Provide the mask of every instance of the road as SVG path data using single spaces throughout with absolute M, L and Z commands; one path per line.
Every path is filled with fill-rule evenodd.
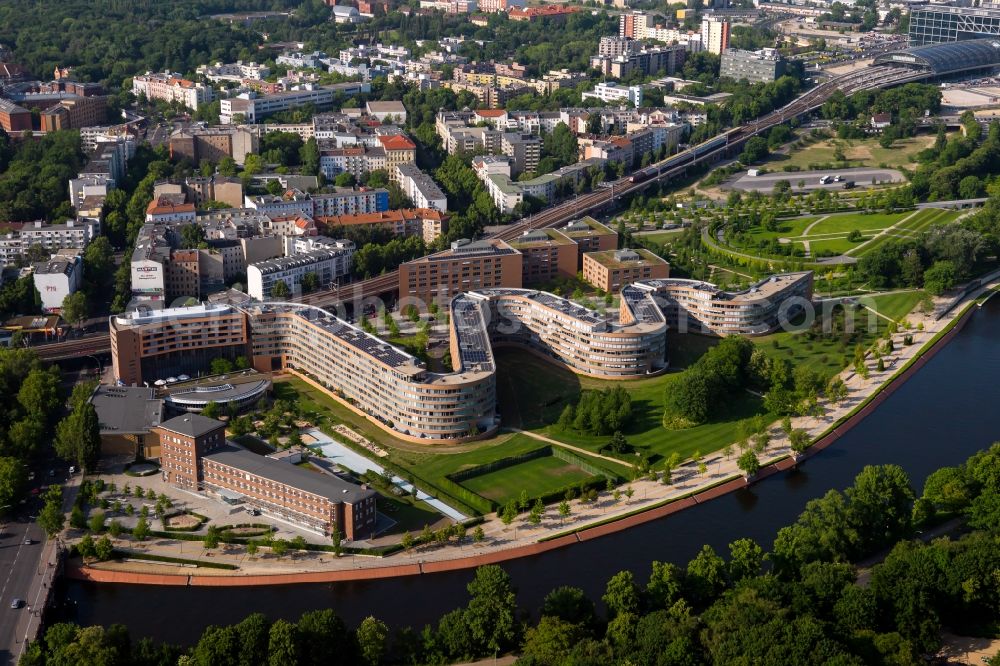
M 58 542 L 47 541 L 43 530 L 33 521 L 41 507 L 40 495 L 32 495 L 14 514 L 11 520 L 0 528 L 0 666 L 16 663 L 25 646 L 25 637 L 32 637 L 41 620 L 41 612 L 56 571 Z M 70 478 L 64 487 L 63 510 L 68 513 L 76 496 L 81 476 L 77 475 Z M 35 488 L 47 483 L 60 483 L 68 480 L 60 465 L 59 473 L 53 477 L 48 476 L 48 467 L 36 469 L 38 479 L 33 484 Z M 19 609 L 10 608 L 14 598 L 24 600 Z M 32 541 L 29 545 L 24 542 L 26 537 Z
M 897 183 L 905 181 L 903 175 L 899 170 L 879 168 L 846 168 L 824 171 L 772 172 L 756 176 L 744 174 L 734 181 L 726 185 L 721 189 L 732 189 L 744 191 L 757 191 L 763 193 L 770 193 L 777 182 L 786 181 L 790 183 L 794 192 L 805 190 L 809 191 L 821 189 L 842 190 L 846 181 L 854 181 L 859 189 L 872 185 L 873 180 L 879 184 L 886 183 Z M 840 175 L 843 179 L 839 182 L 820 183 L 820 178 L 827 175 L 832 176 Z M 804 188 L 799 186 L 800 182 L 804 183 Z

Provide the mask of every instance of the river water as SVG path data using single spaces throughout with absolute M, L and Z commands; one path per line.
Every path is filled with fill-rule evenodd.
M 1000 438 L 996 410 L 1000 403 L 1000 300 L 995 298 L 972 316 L 965 329 L 873 413 L 834 444 L 795 470 L 773 476 L 747 489 L 620 533 L 504 564 L 519 592 L 519 603 L 527 610 L 535 612 L 545 594 L 558 585 L 576 585 L 598 600 L 608 578 L 622 569 L 631 569 L 641 582 L 647 579 L 652 559 L 685 564 L 706 542 L 722 553 L 730 541 L 749 536 L 768 549 L 778 528 L 793 522 L 808 500 L 848 485 L 865 464 L 897 463 L 906 470 L 918 494 L 927 475 L 940 467 L 958 463 Z M 256 610 L 274 618 L 296 619 L 303 611 L 331 607 L 351 625 L 372 614 L 397 627 L 410 625 L 419 628 L 465 602 L 472 570 L 383 580 L 331 584 L 238 588 L 164 587 L 100 584 L 65 581 L 57 598 L 64 610 L 58 614 L 83 624 L 127 624 L 134 638 L 145 636 L 177 643 L 194 642 L 206 625 L 234 623 Z

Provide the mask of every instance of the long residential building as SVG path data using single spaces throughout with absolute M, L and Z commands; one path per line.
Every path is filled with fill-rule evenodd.
M 190 109 L 194 110 L 213 101 L 213 92 L 212 88 L 182 78 L 179 74 L 168 73 L 148 73 L 134 77 L 132 91 L 137 96 L 141 95 L 150 100 L 159 100 L 169 102 L 179 102 Z
M 342 241 L 342 247 L 335 249 L 320 249 L 281 258 L 274 259 L 250 265 L 247 270 L 247 293 L 256 300 L 263 301 L 271 298 L 275 287 L 280 280 L 291 293 L 300 293 L 303 279 L 306 275 L 312 274 L 316 276 L 318 287 L 326 287 L 336 280 L 349 274 L 355 245 L 349 241 Z
M 404 237 L 420 235 L 427 244 L 434 242 L 447 228 L 448 215 L 437 210 L 425 208 L 416 208 L 412 209 L 399 209 L 365 214 L 319 217 L 316 221 L 331 229 L 359 227 L 375 227 L 388 230 L 395 235 Z
M 196 373 L 216 357 L 245 353 L 249 346 L 255 368 L 261 371 L 294 370 L 398 438 L 416 442 L 457 441 L 494 432 L 500 424 L 496 409 L 496 368 L 492 352 L 493 344 L 517 344 L 576 373 L 606 379 L 627 379 L 659 373 L 667 368 L 666 337 L 668 325 L 683 330 L 693 321 L 699 333 L 755 335 L 772 331 L 782 315 L 792 316 L 811 297 L 812 273 L 775 275 L 742 292 L 728 293 L 706 283 L 673 279 L 640 281 L 624 287 L 618 317 L 609 317 L 546 292 L 500 286 L 458 292 L 449 302 L 452 372 L 432 373 L 417 358 L 317 307 L 287 303 L 249 303 L 239 309 L 226 305 L 201 306 L 111 317 L 112 365 L 117 379 L 133 385 L 167 374 Z
M 222 99 L 220 105 L 220 123 L 231 124 L 241 119 L 247 123 L 256 123 L 268 116 L 278 112 L 290 110 L 310 104 L 318 108 L 324 108 L 332 106 L 336 95 L 351 95 L 370 92 L 370 84 L 366 82 L 347 82 L 299 90 L 295 90 L 259 96 L 254 93 L 244 93 L 236 97 Z
M 402 190 L 410 199 L 417 208 L 428 208 L 447 212 L 447 197 L 430 176 L 424 173 L 413 163 L 402 163 L 397 165 L 395 170 L 396 180 Z

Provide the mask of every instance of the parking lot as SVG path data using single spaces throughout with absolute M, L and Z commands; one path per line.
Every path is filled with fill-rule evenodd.
M 846 182 L 854 182 L 857 188 L 865 188 L 874 185 L 904 182 L 903 173 L 893 169 L 875 168 L 847 168 L 836 170 L 823 171 L 771 172 L 751 177 L 745 172 L 737 178 L 724 184 L 722 189 L 733 189 L 743 191 L 757 191 L 763 193 L 771 193 L 776 183 L 780 181 L 788 181 L 794 193 L 821 189 L 834 190 L 844 190 Z M 819 182 L 825 177 L 829 177 L 829 182 L 823 183 Z M 837 176 L 841 177 L 839 181 L 834 180 Z

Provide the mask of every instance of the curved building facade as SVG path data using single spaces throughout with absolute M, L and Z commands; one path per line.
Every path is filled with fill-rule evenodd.
M 254 303 L 238 309 L 219 305 L 216 314 L 226 320 L 243 318 L 255 368 L 261 371 L 288 369 L 301 373 L 398 438 L 418 442 L 452 442 L 488 435 L 500 426 L 496 408 L 496 366 L 492 350 L 494 344 L 520 345 L 578 374 L 609 380 L 631 379 L 660 373 L 667 368 L 666 335 L 669 326 L 684 331 L 693 320 L 696 333 L 755 335 L 773 331 L 783 310 L 793 314 L 797 297 L 811 297 L 812 273 L 795 273 L 771 277 L 742 292 L 725 292 L 707 283 L 688 280 L 649 280 L 624 287 L 618 316 L 607 316 L 549 293 L 519 288 L 497 288 L 461 293 L 450 300 L 450 344 L 452 372 L 430 372 L 419 359 L 317 307 L 292 303 Z M 189 330 L 187 345 L 198 346 L 198 334 Z M 215 333 L 208 333 L 204 345 L 216 345 Z M 113 346 L 130 337 L 113 333 Z M 165 310 L 156 319 L 171 320 L 171 311 Z M 127 355 L 116 351 L 116 359 Z

